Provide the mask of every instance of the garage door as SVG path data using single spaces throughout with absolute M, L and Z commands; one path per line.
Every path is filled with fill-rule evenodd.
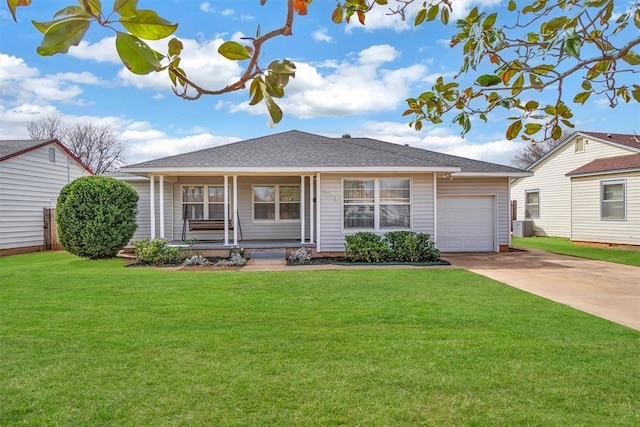
M 438 196 L 437 223 L 437 247 L 444 252 L 460 252 L 495 251 L 495 210 L 493 197 L 462 197 Z

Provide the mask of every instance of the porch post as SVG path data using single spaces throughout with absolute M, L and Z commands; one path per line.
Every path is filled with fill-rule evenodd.
M 233 215 L 234 221 L 233 234 L 234 246 L 238 246 L 238 226 L 239 222 L 238 213 L 238 192 L 237 175 L 233 175 Z
M 160 226 L 160 238 L 165 239 L 165 234 L 164 211 L 164 176 L 160 174 L 159 179 L 159 206 L 160 214 L 159 218 Z
M 229 232 L 228 228 L 229 218 L 229 214 L 228 207 L 229 203 L 228 184 L 228 175 L 224 175 L 224 244 L 225 246 L 229 245 Z
M 313 243 L 315 239 L 314 231 L 315 227 L 315 218 L 314 199 L 315 195 L 314 188 L 314 179 L 313 175 L 309 175 L 310 187 L 309 195 L 310 201 L 309 205 L 310 213 L 310 230 L 309 243 Z
M 322 202 L 321 195 L 321 178 L 320 173 L 316 173 L 316 193 L 317 225 L 316 247 L 316 251 L 321 251 L 321 200 Z
M 305 203 L 304 205 L 305 199 L 305 175 L 300 176 L 301 181 L 300 192 L 300 213 L 301 233 L 300 237 L 301 239 L 301 243 L 304 244 L 305 242 Z
M 150 183 L 150 238 L 153 239 L 155 238 L 155 175 L 149 175 Z

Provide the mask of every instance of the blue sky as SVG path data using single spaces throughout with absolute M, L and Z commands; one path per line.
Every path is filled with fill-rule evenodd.
M 286 117 L 271 129 L 264 105 L 249 107 L 247 91 L 192 101 L 179 100 L 172 94 L 166 74 L 136 76 L 125 70 L 116 54 L 113 33 L 96 26 L 89 31 L 80 46 L 71 48 L 68 54 L 42 58 L 34 52 L 41 39 L 30 20 L 48 21 L 55 11 L 72 2 L 36 0 L 32 6 L 18 9 L 18 24 L 14 24 L 5 6 L 0 9 L 0 131 L 5 139 L 28 139 L 27 124 L 32 120 L 55 112 L 70 122 L 87 120 L 111 126 L 126 143 L 126 162 L 131 163 L 294 129 L 334 137 L 347 133 L 505 164 L 525 142 L 504 140 L 507 112 L 492 115 L 487 123 L 474 120 L 471 132 L 461 139 L 458 127 L 444 123 L 438 126 L 426 126 L 419 133 L 408 126 L 408 118 L 400 116 L 406 107 L 405 99 L 430 88 L 439 75 L 452 76 L 460 66 L 460 50 L 447 47 L 453 30 L 437 23 L 414 28 L 411 24 L 414 14 L 405 22 L 386 16 L 383 8 L 367 16 L 367 25 L 335 25 L 330 20 L 335 1 L 315 0 L 310 6 L 308 16 L 296 16 L 292 37 L 282 37 L 265 45 L 260 63 L 265 66 L 274 59 L 289 59 L 297 65 L 296 77 L 287 88 L 287 97 L 279 101 Z M 241 73 L 241 63 L 226 60 L 217 54 L 217 48 L 224 41 L 254 35 L 259 24 L 263 34 L 284 22 L 284 0 L 270 0 L 262 7 L 257 0 L 218 1 L 174 0 L 155 1 L 139 0 L 139 8 L 152 8 L 169 21 L 180 23 L 176 34 L 185 44 L 182 65 L 190 77 L 211 90 L 223 87 Z M 614 110 L 604 100 L 592 96 L 585 106 L 573 106 L 577 130 L 625 133 L 640 132 L 640 110 L 637 103 L 621 104 Z M 486 11 L 500 11 L 502 2 L 494 0 L 475 1 L 459 0 L 454 3 L 459 15 L 475 5 Z M 164 41 L 151 45 L 161 52 L 167 49 Z M 103 8 L 109 8 L 112 0 L 103 0 Z

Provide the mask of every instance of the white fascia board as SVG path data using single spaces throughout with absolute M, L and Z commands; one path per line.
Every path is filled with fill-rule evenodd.
M 267 174 L 273 175 L 282 174 L 303 174 L 326 173 L 377 173 L 420 172 L 426 172 L 431 173 L 435 172 L 450 173 L 455 173 L 461 170 L 459 167 L 452 167 L 448 166 L 438 167 L 417 167 L 395 166 L 388 166 L 384 167 L 355 167 L 351 168 L 337 167 L 323 167 L 301 168 L 292 167 L 288 168 L 196 168 L 170 167 L 148 168 L 121 168 L 122 172 L 136 174 L 140 173 L 158 175 L 165 174 L 180 175 L 225 174 L 231 175 L 238 174 L 250 174 L 254 175 Z
M 583 173 L 575 174 L 566 174 L 564 175 L 570 178 L 579 177 L 597 176 L 602 175 L 620 174 L 627 173 L 640 172 L 640 168 L 635 167 L 633 168 L 617 169 L 604 171 L 592 172 Z
M 458 173 L 454 173 L 451 175 L 455 178 L 456 177 L 503 177 L 516 178 L 533 176 L 535 174 L 532 172 L 472 172 L 460 172 Z

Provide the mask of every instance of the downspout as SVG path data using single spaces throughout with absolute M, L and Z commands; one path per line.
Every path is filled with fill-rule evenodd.
M 150 238 L 155 240 L 155 177 L 151 174 L 149 175 L 150 183 Z
M 321 186 L 320 173 L 316 173 L 316 198 L 317 220 L 317 226 L 316 249 L 317 252 L 321 252 L 321 203 L 320 190 Z
M 433 174 L 433 219 L 434 217 L 433 224 L 433 232 L 432 239 L 435 243 L 437 248 L 438 237 L 437 234 L 437 175 L 435 171 Z

